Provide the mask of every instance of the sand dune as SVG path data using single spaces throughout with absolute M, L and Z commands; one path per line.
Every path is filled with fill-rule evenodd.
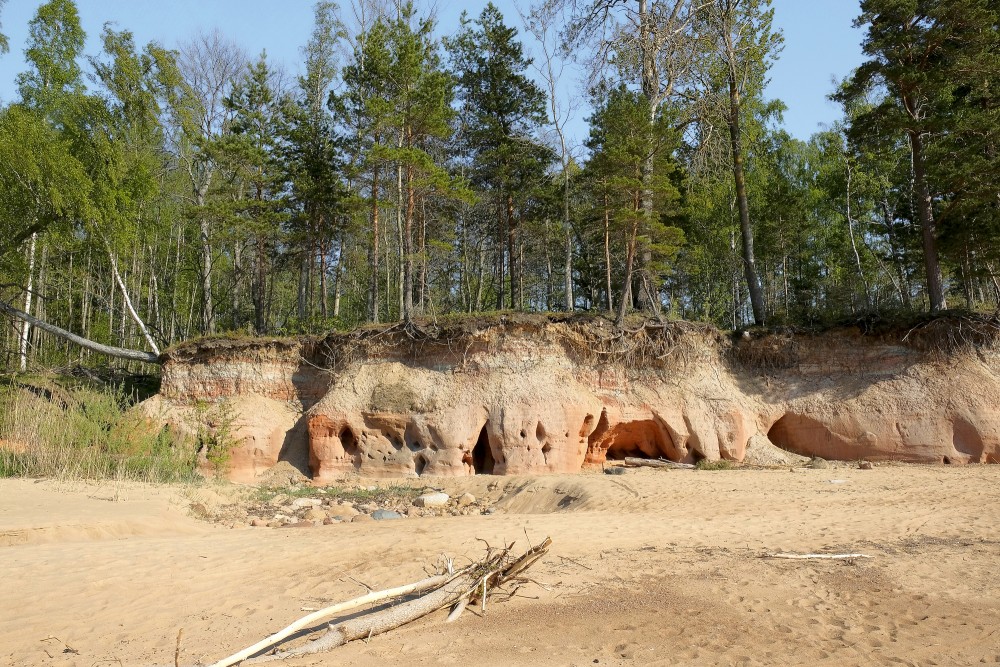
M 206 664 L 259 639 L 314 608 L 364 592 L 357 581 L 379 589 L 417 579 L 441 555 L 477 557 L 483 539 L 495 544 L 553 536 L 553 551 L 532 573 L 547 588 L 527 587 L 520 597 L 443 626 L 443 612 L 384 636 L 345 647 L 336 653 L 287 661 L 288 665 L 788 665 L 906 665 L 998 663 L 1000 654 L 1000 467 L 933 467 L 892 465 L 874 469 L 685 471 L 638 470 L 622 476 L 581 475 L 440 480 L 448 493 L 471 492 L 500 508 L 493 516 L 420 518 L 293 529 L 227 528 L 193 518 L 190 503 L 222 502 L 240 490 L 224 487 L 199 489 L 0 480 L 0 663 L 4 665 L 172 665 L 177 632 L 183 627 L 180 664 Z M 844 551 L 869 553 L 875 558 L 855 561 L 786 561 L 759 558 L 766 551 Z

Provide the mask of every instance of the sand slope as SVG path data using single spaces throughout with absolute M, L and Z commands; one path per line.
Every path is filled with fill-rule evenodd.
M 519 597 L 445 627 L 442 612 L 395 632 L 324 655 L 288 661 L 288 665 L 776 665 L 911 665 L 1000 663 L 1000 466 L 932 467 L 896 465 L 874 469 L 686 471 L 641 470 L 614 477 L 597 474 L 499 478 L 481 477 L 441 481 L 451 494 L 465 490 L 493 500 L 503 511 L 493 516 L 427 518 L 297 529 L 229 529 L 196 520 L 186 508 L 228 491 L 0 480 L 0 665 L 172 665 L 177 631 L 182 628 L 181 665 L 206 664 L 253 642 L 313 609 L 364 591 L 352 578 L 378 589 L 417 579 L 441 554 L 477 556 L 480 538 L 495 543 L 554 537 L 553 553 L 532 572 L 549 590 L 531 586 Z M 771 551 L 865 551 L 876 558 L 851 562 L 766 560 L 758 555 Z

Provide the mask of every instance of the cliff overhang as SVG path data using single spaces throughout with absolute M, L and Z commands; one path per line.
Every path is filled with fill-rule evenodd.
M 142 406 L 152 418 L 185 429 L 226 426 L 235 443 L 226 464 L 229 478 L 250 483 L 279 460 L 287 460 L 321 484 L 353 471 L 366 476 L 430 476 L 572 472 L 628 456 L 661 457 L 676 461 L 745 460 L 749 443 L 764 439 L 794 454 L 844 460 L 865 459 L 933 463 L 1000 462 L 1000 358 L 996 351 L 996 324 L 987 319 L 936 318 L 908 327 L 875 327 L 865 323 L 822 331 L 754 331 L 728 336 L 709 326 L 682 322 L 636 322 L 622 330 L 601 317 L 512 314 L 376 327 L 301 339 L 206 339 L 165 352 L 161 393 Z M 216 412 L 203 406 L 226 406 Z

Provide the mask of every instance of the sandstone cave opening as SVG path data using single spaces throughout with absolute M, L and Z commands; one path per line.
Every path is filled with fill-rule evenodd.
M 413 461 L 414 459 L 414 468 L 415 472 L 418 476 L 422 475 L 427 463 L 427 459 L 425 457 L 422 453 L 414 454 Z
M 339 437 L 342 446 L 346 454 L 350 456 L 354 456 L 358 454 L 358 449 L 357 440 L 353 432 L 350 428 L 345 426 L 340 432 Z
M 474 470 L 476 474 L 493 474 L 495 463 L 487 431 L 487 425 L 484 425 L 472 453 L 473 463 Z
M 802 453 L 797 445 L 792 422 L 794 420 L 787 414 L 781 417 L 772 425 L 767 434 L 768 439 L 776 446 L 780 449 L 794 453 Z

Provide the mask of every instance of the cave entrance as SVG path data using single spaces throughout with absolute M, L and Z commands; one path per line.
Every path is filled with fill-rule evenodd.
M 614 428 L 609 430 L 605 442 L 607 443 L 606 460 L 623 460 L 627 458 L 658 459 L 662 457 L 669 458 L 669 447 L 661 427 L 655 420 L 639 420 L 616 424 Z
M 472 451 L 473 465 L 475 474 L 493 474 L 495 463 L 487 431 L 487 425 L 483 425 L 476 444 Z

